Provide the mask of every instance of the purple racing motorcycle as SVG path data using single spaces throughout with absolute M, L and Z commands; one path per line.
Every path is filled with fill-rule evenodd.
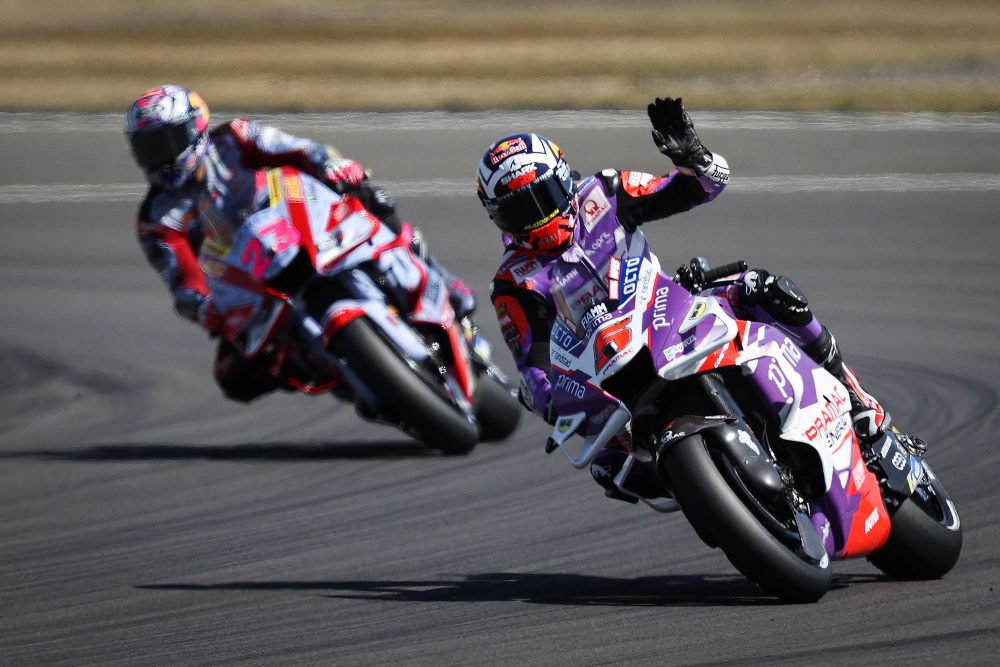
M 713 295 L 711 288 L 694 295 L 662 271 L 640 230 L 630 233 L 608 218 L 580 230 L 581 235 L 553 266 L 553 296 L 559 313 L 549 341 L 554 407 L 557 417 L 546 450 L 562 449 L 575 468 L 587 468 L 609 444 L 628 454 L 613 483 L 623 497 L 665 513 L 681 509 L 705 544 L 721 549 L 740 572 L 783 600 L 801 602 L 818 600 L 830 588 L 831 561 L 865 556 L 881 571 L 898 578 L 939 578 L 952 569 L 961 551 L 962 530 L 954 503 L 912 442 L 890 430 L 870 451 L 863 451 L 854 431 L 846 386 L 811 359 L 777 326 L 738 319 L 726 299 Z M 629 489 L 629 476 L 645 465 L 665 484 L 666 496 L 646 499 Z M 735 280 L 747 264 L 740 262 L 706 272 L 712 288 Z

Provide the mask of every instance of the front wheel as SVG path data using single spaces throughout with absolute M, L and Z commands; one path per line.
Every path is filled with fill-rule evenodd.
M 481 437 L 482 441 L 498 441 L 506 439 L 516 430 L 523 410 L 518 402 L 499 381 L 484 373 L 477 380 L 473 403 L 475 415 L 480 425 Z
M 902 502 L 891 516 L 891 531 L 887 542 L 881 549 L 869 557 L 870 562 L 886 574 L 899 579 L 940 579 L 953 568 L 959 557 L 963 541 L 961 525 L 956 508 L 940 481 L 930 473 L 928 480 L 918 486 L 914 493 Z
M 465 454 L 473 449 L 479 437 L 479 427 L 470 421 L 440 392 L 418 375 L 420 371 L 411 367 L 374 329 L 362 316 L 345 325 L 334 337 L 330 344 L 331 350 L 344 360 L 387 412 L 417 433 L 424 443 L 447 454 Z
M 735 483 L 731 486 L 720 471 L 719 465 L 726 465 L 724 457 L 716 460 L 709 451 L 703 438 L 696 434 L 672 443 L 665 453 L 664 467 L 671 487 L 685 515 L 703 540 L 722 549 L 731 563 L 742 573 L 766 590 L 789 602 L 813 602 L 822 597 L 831 585 L 830 559 L 824 556 L 820 562 L 813 562 L 804 555 L 794 551 L 787 538 L 783 541 L 765 527 L 745 503 L 750 502 L 756 505 L 757 511 L 762 511 L 763 505 L 754 499 L 742 500 L 734 487 L 742 494 L 750 493 L 745 486 Z M 790 530 L 787 519 L 775 517 L 774 523 L 786 523 L 785 533 Z

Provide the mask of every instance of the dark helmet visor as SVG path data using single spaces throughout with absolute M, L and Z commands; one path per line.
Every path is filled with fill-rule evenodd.
M 182 124 L 178 125 L 164 125 L 148 131 L 136 132 L 130 136 L 131 149 L 138 164 L 145 169 L 151 170 L 172 164 L 182 152 L 197 141 L 198 133 L 195 120 L 193 118 Z
M 500 197 L 496 200 L 493 215 L 493 221 L 500 229 L 515 234 L 522 234 L 530 231 L 551 219 L 568 208 L 573 192 L 572 177 L 559 178 L 554 169 L 541 178 L 518 190 Z

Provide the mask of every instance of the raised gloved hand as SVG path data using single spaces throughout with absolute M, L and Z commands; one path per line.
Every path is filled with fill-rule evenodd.
M 352 189 L 362 183 L 367 177 L 364 167 L 358 162 L 348 159 L 336 159 L 325 163 L 323 170 L 323 180 L 334 190 L 342 193 Z
M 696 132 L 692 121 L 683 106 L 681 98 L 675 98 L 656 98 L 654 102 L 648 105 L 647 110 L 653 128 L 652 137 L 660 152 L 669 157 L 676 166 L 692 169 L 698 176 L 703 175 L 712 164 L 713 156 L 702 143 Z

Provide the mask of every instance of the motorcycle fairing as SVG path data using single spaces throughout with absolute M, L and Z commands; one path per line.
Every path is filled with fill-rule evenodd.
M 743 366 L 762 399 L 781 420 L 780 438 L 789 443 L 802 443 L 815 453 L 822 469 L 823 493 L 810 501 L 813 509 L 811 518 L 830 555 L 841 558 L 864 555 L 880 548 L 888 537 L 890 524 L 877 478 L 866 467 L 851 421 L 849 397 L 845 386 L 806 355 L 787 335 L 777 328 L 763 323 L 745 322 L 741 328 L 740 345 L 743 349 L 734 355 L 735 363 Z

